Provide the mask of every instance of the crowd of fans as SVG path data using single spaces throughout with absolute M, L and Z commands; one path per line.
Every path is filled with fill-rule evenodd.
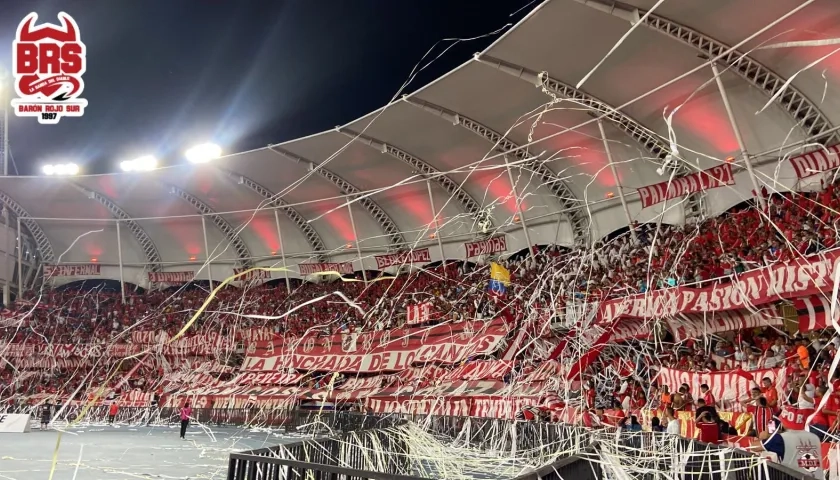
M 831 212 L 840 207 L 840 192 L 832 183 L 820 192 L 791 195 L 765 195 L 768 211 L 746 206 L 695 225 L 634 225 L 631 231 L 603 241 L 594 248 L 577 252 L 556 245 L 518 254 L 502 262 L 512 274 L 506 302 L 521 320 L 558 316 L 565 301 L 578 297 L 616 297 L 674 285 L 699 283 L 834 247 L 837 233 Z M 288 292 L 285 283 L 243 288 L 229 287 L 218 292 L 192 328 L 192 332 L 213 331 L 230 336 L 235 330 L 256 327 L 270 328 L 276 335 L 297 337 L 307 333 L 328 334 L 390 329 L 404 325 L 409 306 L 431 302 L 432 322 L 493 318 L 503 303 L 486 289 L 489 266 L 459 261 L 392 277 L 384 274 L 370 282 L 336 280 L 298 284 Z M 611 347 L 584 373 L 582 401 L 590 408 L 659 408 L 663 413 L 660 426 L 666 429 L 669 412 L 696 408 L 699 413 L 719 421 L 715 408 L 731 408 L 699 391 L 668 391 L 651 380 L 660 365 L 689 371 L 742 370 L 787 367 L 784 398 L 772 398 L 769 385 L 753 399 L 745 399 L 748 407 L 778 409 L 782 403 L 816 404 L 827 386 L 838 380 L 827 378 L 827 368 L 840 346 L 838 337 L 793 338 L 769 326 L 759 332 L 745 331 L 692 340 L 668 348 L 641 341 Z M 131 343 L 131 331 L 155 331 L 175 335 L 195 314 L 208 297 L 208 289 L 198 286 L 128 295 L 125 305 L 118 294 L 95 289 L 31 291 L 8 309 L 0 327 L 1 344 L 92 344 Z M 0 370 L 0 396 L 71 391 L 80 386 L 85 366 L 44 369 L 20 369 L 7 362 Z M 143 389 L 142 379 L 155 377 L 157 367 L 141 365 L 122 387 Z M 519 358 L 518 370 L 534 370 L 534 358 Z M 756 435 L 767 429 L 760 422 L 753 426 Z M 350 305 L 334 292 L 341 292 L 356 305 Z M 130 371 L 136 364 L 127 361 L 121 368 Z M 636 425 L 629 416 L 625 422 L 629 429 Z M 91 380 L 105 382 L 104 373 Z M 833 428 L 836 416 L 825 419 Z

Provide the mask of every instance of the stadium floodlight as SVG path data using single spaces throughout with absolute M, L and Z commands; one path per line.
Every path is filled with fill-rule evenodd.
M 189 162 L 198 164 L 199 163 L 206 163 L 221 156 L 222 152 L 221 148 L 217 144 L 207 143 L 192 147 L 185 152 L 185 156 Z
M 148 155 L 132 160 L 120 162 L 120 166 L 122 170 L 127 172 L 142 171 L 149 171 L 154 170 L 157 166 L 157 160 L 154 156 Z
M 48 164 L 43 166 L 42 170 L 45 175 L 52 176 L 68 176 L 77 175 L 80 169 L 77 164 L 73 163 L 68 163 L 66 164 Z

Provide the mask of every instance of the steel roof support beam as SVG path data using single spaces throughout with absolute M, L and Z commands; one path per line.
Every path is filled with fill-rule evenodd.
M 455 198 L 461 204 L 465 211 L 477 219 L 481 214 L 481 208 L 479 203 L 456 182 L 426 162 L 398 148 L 369 136 L 338 126 L 337 131 L 391 157 L 398 159 L 429 180 L 435 182 L 449 194 L 450 198 Z
M 335 185 L 343 195 L 351 196 L 355 196 L 358 203 L 363 206 L 382 229 L 388 237 L 390 245 L 396 248 L 403 248 L 406 242 L 400 230 L 387 213 L 377 204 L 353 185 L 333 172 L 310 161 L 276 146 L 270 146 L 269 149 L 278 155 L 294 162 L 307 165 L 308 171 L 314 171 L 322 177 Z M 360 241 L 357 237 L 356 242 Z
M 246 267 L 250 266 L 252 257 L 249 249 L 237 232 L 228 222 L 219 215 L 208 205 L 193 195 L 178 187 L 172 185 L 168 185 L 171 192 L 190 204 L 205 217 L 210 219 L 224 235 L 230 244 L 235 250 L 239 259 L 241 266 Z M 210 251 L 206 252 L 209 260 Z
M 56 260 L 51 243 L 48 238 L 39 225 L 26 210 L 6 193 L 0 191 L 0 201 L 12 212 L 19 218 L 22 225 L 25 226 L 36 243 L 36 247 L 42 262 L 48 264 L 54 264 Z
M 668 161 L 667 157 L 672 154 L 670 146 L 666 143 L 656 134 L 631 117 L 617 110 L 612 106 L 601 100 L 587 93 L 550 76 L 546 72 L 540 73 L 510 62 L 487 55 L 476 55 L 476 60 L 483 64 L 494 67 L 501 71 L 539 87 L 543 87 L 555 95 L 591 109 L 593 113 L 603 117 L 631 138 L 660 163 L 672 165 L 677 174 L 681 176 L 693 173 L 692 169 L 682 161 Z M 685 218 L 696 218 L 702 216 L 702 208 L 700 198 L 700 192 L 687 196 L 683 204 Z
M 238 173 L 228 170 L 220 168 L 228 177 L 237 182 L 237 184 L 245 186 L 268 201 L 267 206 L 274 209 L 281 209 L 294 223 L 301 231 L 314 252 L 326 252 L 326 248 L 320 236 L 307 220 L 293 207 L 287 206 L 287 203 L 280 197 L 252 179 Z
M 83 193 L 91 199 L 95 200 L 104 206 L 110 212 L 113 217 L 127 226 L 134 236 L 143 251 L 149 270 L 155 272 L 160 271 L 162 261 L 155 244 L 143 228 L 126 212 L 108 197 L 97 192 L 70 181 L 71 185 Z
M 527 150 L 481 123 L 440 106 L 426 101 L 405 96 L 403 100 L 415 106 L 464 128 L 493 143 L 498 152 L 508 152 L 518 161 L 523 163 L 522 168 L 526 168 L 534 172 L 545 186 L 557 197 L 563 209 L 567 211 L 565 215 L 571 224 L 576 243 L 586 245 L 590 244 L 590 231 L 588 215 L 580 209 L 575 208 L 578 202 L 573 192 L 566 183 L 545 166 L 543 162 Z
M 758 61 L 737 50 L 730 51 L 731 47 L 698 31 L 656 14 L 651 14 L 643 21 L 645 26 L 695 49 L 702 55 L 709 58 L 716 58 L 725 52 L 731 51 L 716 61 L 717 63 L 728 68 L 750 84 L 767 94 L 771 98 L 784 88 L 783 93 L 776 98 L 776 102 L 802 127 L 808 137 L 818 137 L 826 132 L 825 136 L 816 140 L 824 144 L 833 144 L 838 138 L 836 132 L 827 132 L 834 127 L 821 109 L 792 84 L 785 86 L 786 80 Z M 628 21 L 632 24 L 640 21 L 647 12 L 617 1 L 595 0 L 575 0 L 578 2 Z

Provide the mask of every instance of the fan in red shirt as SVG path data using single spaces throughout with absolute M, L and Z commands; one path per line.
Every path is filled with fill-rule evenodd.
M 776 411 L 779 409 L 778 399 L 778 392 L 775 385 L 769 377 L 763 377 L 762 382 L 761 393 L 767 402 L 767 406 Z
M 809 430 L 823 440 L 829 429 L 832 424 L 829 418 L 829 414 L 836 419 L 837 412 L 836 407 L 836 398 L 832 401 L 833 395 L 829 396 L 826 404 L 823 408 L 819 408 L 820 404 L 827 393 L 827 389 L 821 386 L 817 388 L 817 392 L 813 399 L 816 410 L 811 419 Z
M 774 414 L 773 409 L 768 406 L 767 398 L 763 397 L 759 397 L 756 405 L 749 405 L 747 408 L 747 412 L 752 416 L 756 436 L 757 436 L 764 432 L 769 432 L 769 426 Z
M 716 407 L 716 401 L 708 385 L 703 383 L 700 387 L 701 394 L 706 405 L 712 407 Z
M 698 441 L 711 444 L 717 444 L 720 438 L 720 429 L 718 424 L 712 417 L 710 412 L 708 411 L 702 413 L 700 417 L 697 420 L 695 426 L 698 432 Z

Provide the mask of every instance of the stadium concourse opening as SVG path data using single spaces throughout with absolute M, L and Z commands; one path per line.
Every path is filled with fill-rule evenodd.
M 556 479 L 817 479 L 840 477 L 840 322 L 840 220 L 838 49 L 840 1 L 787 0 L 756 8 L 755 2 L 549 0 L 526 3 L 513 24 L 480 37 L 483 49 L 463 64 L 416 91 L 401 90 L 382 108 L 328 131 L 230 155 L 211 142 L 190 149 L 185 162 L 148 155 L 121 163 L 125 172 L 77 176 L 78 164 L 49 165 L 47 176 L 0 177 L 0 282 L 4 286 L 0 328 L 0 479 L 188 478 Z M 417 64 L 424 72 L 436 50 Z

